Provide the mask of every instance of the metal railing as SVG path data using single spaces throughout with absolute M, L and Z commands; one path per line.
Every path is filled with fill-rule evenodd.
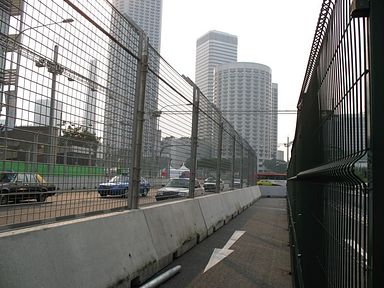
M 224 187 L 216 191 L 235 189 L 235 178 L 244 186 L 255 185 L 256 155 L 250 146 L 221 115 L 220 111 L 204 96 L 190 79 L 180 74 L 155 51 L 142 30 L 117 11 L 108 1 L 35 0 L 13 1 L 2 1 L 0 31 L 1 104 L 0 155 L 1 186 L 0 225 L 1 230 L 38 223 L 135 208 L 156 202 L 156 191 L 172 177 L 185 177 L 190 179 L 188 197 L 195 197 L 195 179 L 201 183 L 209 176 L 216 177 L 218 185 L 223 179 Z M 115 175 L 123 178 L 118 184 L 109 182 Z M 41 183 L 41 177 L 36 174 L 43 176 L 47 183 Z
M 383 271 L 384 254 L 382 246 L 383 240 L 382 228 L 383 218 L 382 174 L 383 121 L 382 116 L 384 91 L 383 86 L 383 55 L 384 47 L 382 30 L 383 24 L 383 2 L 378 0 L 366 1 L 333 1 L 325 0 L 322 6 L 304 80 L 297 108 L 298 112 L 296 132 L 288 172 L 288 202 L 292 267 L 294 271 L 293 283 L 294 287 L 380 287 L 384 286 Z

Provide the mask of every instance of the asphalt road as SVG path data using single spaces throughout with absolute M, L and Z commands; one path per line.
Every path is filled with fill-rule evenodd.
M 128 201 L 127 198 L 110 196 L 102 198 L 96 191 L 60 191 L 55 195 L 47 198 L 45 202 L 40 203 L 33 200 L 24 201 L 17 203 L 12 203 L 0 206 L 0 229 L 7 229 L 8 225 L 11 230 L 14 225 L 22 225 L 28 222 L 31 224 L 38 224 L 42 221 L 52 221 L 59 220 L 66 217 L 77 217 L 86 216 L 93 213 L 107 213 L 119 209 L 126 209 Z M 157 202 L 155 198 L 157 189 L 153 188 L 149 192 L 147 196 L 143 197 L 139 197 L 139 206 L 150 205 Z M 172 199 L 161 201 L 174 201 Z M 212 193 L 208 191 L 205 195 Z
M 258 287 L 278 287 L 291 288 L 290 261 L 288 241 L 288 229 L 285 198 L 261 198 L 256 203 L 185 254 L 178 258 L 170 265 L 161 271 L 158 275 L 177 265 L 181 265 L 181 272 L 160 286 L 167 288 L 194 287 L 192 288 L 206 287 L 213 288 L 218 287 L 222 288 L 229 287 L 253 288 Z M 215 249 L 228 248 L 233 251 L 226 257 L 211 268 L 204 272 Z M 235 231 L 245 231 L 234 243 L 228 241 L 234 235 Z
M 25 201 L 18 203 L 12 203 L 0 206 L 0 229 L 6 229 L 6 226 L 23 225 L 24 223 L 37 224 L 42 221 L 52 221 L 59 220 L 66 217 L 79 217 L 86 216 L 93 213 L 107 213 L 119 209 L 126 209 L 127 205 L 127 199 L 120 197 L 111 197 L 101 198 L 96 191 L 80 191 L 61 191 L 59 190 L 57 194 L 48 198 L 45 202 L 40 203 L 33 200 Z M 287 194 L 285 186 L 277 186 L 273 187 L 261 186 L 262 195 L 270 197 L 283 197 Z M 152 188 L 146 197 L 139 197 L 139 206 L 151 205 L 156 202 L 155 196 L 158 189 Z M 206 192 L 205 195 L 210 194 L 215 192 Z

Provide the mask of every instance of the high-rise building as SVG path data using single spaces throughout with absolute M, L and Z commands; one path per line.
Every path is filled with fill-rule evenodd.
M 276 157 L 277 137 L 277 100 L 278 96 L 277 85 L 273 85 L 271 81 L 271 69 L 266 65 L 255 63 L 237 62 L 239 63 L 224 64 L 217 66 L 215 72 L 215 77 L 214 102 L 220 110 L 226 112 L 230 111 L 233 113 L 224 113 L 226 118 L 250 145 L 256 153 L 258 160 L 258 171 L 263 171 L 263 161 Z
M 132 143 L 133 120 L 136 80 L 136 71 L 137 67 L 134 59 L 124 51 L 115 43 L 111 42 L 109 50 L 110 54 L 108 68 L 108 93 L 106 102 L 104 128 L 104 155 L 111 165 L 123 166 L 128 167 L 131 153 L 130 151 Z M 113 4 L 121 14 L 117 13 L 112 17 L 112 23 L 113 31 L 110 32 L 126 46 L 133 39 L 137 38 L 132 29 L 126 29 L 127 20 L 143 30 L 149 40 L 150 47 L 159 52 L 161 41 L 161 30 L 162 0 L 115 0 Z M 145 121 L 144 125 L 143 146 L 143 152 L 146 157 L 155 153 L 158 132 L 156 129 L 157 125 L 157 118 L 151 118 L 150 121 Z M 147 110 L 152 111 L 157 110 L 158 96 L 158 79 L 148 76 L 147 78 L 145 106 Z M 157 59 L 150 59 L 150 66 L 152 70 L 158 71 L 159 63 Z M 126 18 L 122 19 L 121 13 Z
M 272 158 L 276 159 L 277 157 L 277 145 L 278 125 L 278 84 L 276 83 L 272 83 L 272 113 L 271 111 L 272 117 L 271 138 L 271 148 Z
M 134 21 L 146 34 L 149 38 L 150 45 L 157 51 L 160 52 L 161 36 L 162 0 L 114 0 L 114 5 L 119 11 L 130 19 Z
M 223 32 L 213 30 L 205 34 L 198 39 L 196 43 L 196 55 L 195 78 L 195 82 L 203 94 L 208 100 L 208 102 L 200 101 L 200 108 L 208 114 L 210 114 L 212 110 L 211 104 L 213 100 L 214 74 L 214 71 L 218 64 L 233 63 L 237 61 L 237 45 L 238 41 L 236 36 Z M 217 157 L 216 145 L 214 140 L 218 127 L 214 125 L 210 119 L 203 116 L 199 118 L 199 136 L 200 142 L 204 144 L 199 149 L 199 155 L 206 158 Z
M 198 39 L 196 43 L 196 57 L 195 78 L 195 82 L 202 92 L 211 102 L 213 98 L 213 92 L 214 70 L 218 64 L 232 63 L 237 61 L 237 47 L 238 41 L 236 36 L 227 33 L 216 31 L 210 31 Z
M 93 83 L 97 83 L 97 60 L 95 59 L 91 59 L 89 69 L 89 76 L 90 84 L 88 87 L 86 96 L 86 100 L 85 104 L 83 125 L 87 128 L 89 132 L 94 133 L 95 133 L 95 128 L 94 126 L 96 122 L 96 108 L 97 96 L 97 92 L 93 84 Z
M 37 99 L 35 103 L 34 110 L 34 125 L 39 126 L 49 126 L 50 112 L 51 107 L 50 106 L 51 100 L 46 98 L 42 99 Z M 56 128 L 57 127 L 61 126 L 63 110 L 63 102 L 59 101 L 56 101 L 55 106 L 54 116 L 54 120 L 53 124 Z

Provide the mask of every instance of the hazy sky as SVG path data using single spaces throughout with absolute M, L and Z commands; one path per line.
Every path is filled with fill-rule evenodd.
M 163 0 L 162 38 L 161 55 L 180 73 L 195 79 L 195 63 L 196 41 L 199 37 L 211 30 L 217 30 L 238 36 L 238 62 L 254 62 L 268 65 L 272 70 L 272 81 L 279 84 L 279 110 L 296 110 L 296 106 L 300 92 L 321 5 L 323 0 L 297 0 L 293 1 L 279 0 Z M 295 130 L 296 116 L 280 114 L 279 118 L 278 143 L 285 143 L 288 137 L 293 140 Z M 279 150 L 287 151 L 284 147 L 280 145 Z

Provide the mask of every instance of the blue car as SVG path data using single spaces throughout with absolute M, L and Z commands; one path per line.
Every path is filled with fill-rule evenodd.
M 128 193 L 129 184 L 129 180 L 127 175 L 119 175 L 115 176 L 110 180 L 108 182 L 99 184 L 98 191 L 101 197 L 112 196 L 120 196 L 127 197 Z M 148 193 L 150 189 L 150 183 L 146 180 L 143 178 L 141 178 L 140 186 L 140 190 L 139 192 L 141 196 L 146 196 Z

